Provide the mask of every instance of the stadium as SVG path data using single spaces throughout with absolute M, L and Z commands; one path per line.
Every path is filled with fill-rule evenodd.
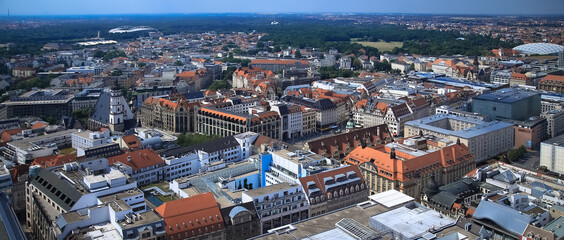
M 528 43 L 530 44 L 526 44 L 520 45 L 514 48 L 512 48 L 522 54 L 537 55 L 547 55 L 556 54 L 559 52 L 564 51 L 564 46 L 559 45 L 550 43 Z
M 123 26 L 109 30 L 109 33 L 126 33 L 142 31 L 157 31 L 157 29 L 151 27 L 145 26 L 139 26 L 135 27 L 129 26 Z

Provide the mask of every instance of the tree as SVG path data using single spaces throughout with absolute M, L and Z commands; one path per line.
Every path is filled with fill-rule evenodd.
M 252 184 L 253 185 L 251 182 L 248 187 L 248 190 L 252 190 L 253 188 Z
M 176 60 L 174 63 L 175 66 L 182 66 L 183 64 L 180 60 Z
M 216 91 L 220 89 L 231 89 L 231 84 L 226 80 L 217 80 L 219 81 L 214 81 L 210 87 L 208 89 L 212 91 Z
M 137 62 L 137 66 L 141 68 L 146 66 L 147 64 L 143 62 L 139 62 L 138 64 Z
M 295 53 L 295 58 L 300 59 L 302 58 L 301 52 L 298 50 L 296 50 Z
M 244 188 L 247 189 L 248 189 L 248 185 L 247 181 L 248 181 L 246 177 L 244 180 Z
M 360 59 L 356 58 L 354 59 L 352 64 L 354 69 L 357 70 L 363 69 L 362 68 L 362 61 Z

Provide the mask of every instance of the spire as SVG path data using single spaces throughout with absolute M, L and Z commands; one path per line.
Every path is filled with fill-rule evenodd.
M 114 81 L 113 85 L 111 89 L 114 90 L 119 90 L 121 89 L 118 81 L 118 80 L 117 76 L 114 80 Z

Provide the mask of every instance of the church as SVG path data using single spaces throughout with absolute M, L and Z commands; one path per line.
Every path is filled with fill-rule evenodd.
M 122 94 L 121 89 L 116 81 L 109 92 L 106 90 L 102 92 L 95 106 L 95 109 L 88 122 L 88 130 L 97 130 L 101 128 L 109 128 L 113 132 L 122 132 L 134 128 L 136 125 L 135 117 Z

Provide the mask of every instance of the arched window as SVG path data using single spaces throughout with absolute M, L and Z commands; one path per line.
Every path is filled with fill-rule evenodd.
M 359 191 L 359 185 L 356 185 L 356 191 Z
M 333 194 L 336 199 L 339 195 L 336 190 L 335 192 L 334 190 L 334 193 Z
M 361 189 L 364 189 L 365 185 L 364 187 L 364 183 L 361 184 Z
M 354 191 L 354 187 L 351 186 L 350 188 L 350 192 L 353 193 Z
M 332 194 L 330 192 L 328 193 L 327 194 L 328 199 L 331 199 L 332 198 Z

